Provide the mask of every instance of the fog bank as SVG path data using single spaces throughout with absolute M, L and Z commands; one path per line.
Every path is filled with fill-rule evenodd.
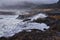
M 56 3 L 60 0 L 0 0 L 0 7 L 3 6 L 10 6 L 19 4 L 20 5 L 25 5 L 25 3 L 30 3 L 39 5 L 42 4 L 51 4 Z

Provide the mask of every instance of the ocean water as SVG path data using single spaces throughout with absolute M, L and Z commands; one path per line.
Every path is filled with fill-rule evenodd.
M 16 19 L 19 15 L 0 15 L 0 37 L 10 37 L 19 32 L 23 31 L 23 30 L 27 30 L 28 32 L 31 32 L 31 30 L 30 29 L 38 29 L 38 30 L 46 31 L 44 30 L 44 28 L 47 29 L 50 27 L 45 24 L 45 23 L 35 23 L 35 22 L 32 22 L 31 24 L 30 20 L 29 21 L 25 21 L 24 23 L 22 19 Z M 30 17 L 31 21 L 36 20 L 37 18 L 41 18 L 43 16 L 45 18 L 45 17 L 48 17 L 45 14 L 41 14 L 41 17 L 40 14 L 35 15 L 34 17 Z M 35 17 L 36 16 L 36 18 Z M 39 15 L 39 16 L 38 15 Z M 38 17 L 37 16 L 38 16 Z M 33 19 L 33 20 L 32 19 Z

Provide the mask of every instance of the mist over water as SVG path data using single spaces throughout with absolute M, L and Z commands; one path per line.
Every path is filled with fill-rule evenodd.
M 57 3 L 59 0 L 0 0 L 0 8 L 4 9 L 5 8 L 9 9 L 7 8 L 14 8 L 12 9 L 16 8 L 18 9 L 21 8 L 26 8 L 30 7 L 28 8 L 33 7 L 36 5 L 49 4 Z

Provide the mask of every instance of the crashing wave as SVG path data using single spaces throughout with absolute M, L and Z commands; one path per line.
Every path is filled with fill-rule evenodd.
M 3 19 L 0 19 L 0 37 L 9 37 L 15 35 L 15 34 L 24 30 L 26 30 L 29 32 L 32 31 L 30 29 L 36 29 L 43 31 L 45 30 L 43 29 L 48 29 L 50 27 L 48 26 L 44 23 L 38 23 L 32 22 L 32 23 L 28 21 L 22 22 L 24 21 L 20 19 L 16 19 L 17 16 L 16 16 L 13 18 L 7 16 Z M 28 29 L 30 30 L 28 30 L 26 29 Z M 40 16 L 39 15 L 39 17 L 40 17 Z M 38 17 L 37 16 L 37 18 L 38 18 Z

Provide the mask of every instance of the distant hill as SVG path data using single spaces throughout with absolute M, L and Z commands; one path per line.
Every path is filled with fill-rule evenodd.
M 35 8 L 42 8 L 40 9 L 45 8 L 60 8 L 60 4 L 60 0 L 59 1 L 59 2 L 54 4 L 49 4 L 43 5 L 39 5 Z
M 4 6 L 0 8 L 1 9 L 27 9 L 38 8 L 60 8 L 60 0 L 59 1 L 59 2 L 54 4 L 50 4 L 38 5 L 31 3 L 25 3 L 25 5 L 20 5 L 20 4 L 9 6 Z

